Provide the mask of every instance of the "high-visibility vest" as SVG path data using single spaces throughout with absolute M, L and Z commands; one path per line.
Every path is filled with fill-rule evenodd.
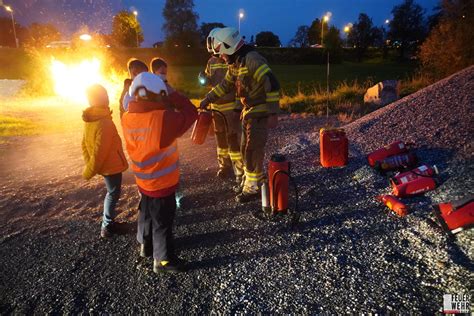
M 131 167 L 134 173 L 137 185 L 141 188 L 147 191 L 156 191 L 166 189 L 177 185 L 179 181 L 179 169 L 178 164 L 179 156 L 176 139 L 169 147 L 162 148 L 160 144 L 163 122 L 164 110 L 155 110 L 150 112 L 138 113 L 134 113 L 126 112 L 122 118 L 122 125 L 128 153 L 131 160 Z

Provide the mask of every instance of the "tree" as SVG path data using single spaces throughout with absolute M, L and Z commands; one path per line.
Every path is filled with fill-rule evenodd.
M 395 6 L 392 10 L 393 19 L 389 22 L 390 29 L 388 35 L 393 44 L 397 40 L 400 44 L 399 50 L 400 54 L 400 58 L 403 58 L 406 51 L 409 48 L 417 47 L 420 42 L 425 36 L 424 18 L 423 17 L 424 12 L 421 6 L 415 3 L 414 0 L 404 0 L 402 4 Z
M 272 32 L 268 31 L 264 31 L 259 33 L 256 35 L 256 45 L 260 47 L 262 46 L 265 47 L 280 47 L 281 45 L 281 41 L 280 43 L 279 37 Z
M 223 28 L 226 26 L 223 24 L 218 22 L 214 22 L 212 23 L 202 23 L 199 30 L 200 36 L 200 41 L 202 45 L 204 45 L 206 41 L 206 39 L 212 29 L 217 28 Z
M 48 24 L 32 23 L 25 31 L 23 41 L 25 45 L 33 47 L 45 47 L 49 43 L 53 41 L 59 41 L 61 38 L 61 34 L 57 28 L 53 24 Z
M 439 17 L 439 23 L 435 26 L 426 40 L 421 46 L 419 55 L 424 70 L 438 77 L 444 77 L 471 65 L 474 64 L 474 17 L 472 13 L 474 10 L 474 2 L 471 0 L 445 0 L 442 4 L 442 12 Z
M 337 27 L 333 26 L 331 26 L 326 34 L 324 34 L 324 44 L 325 48 L 334 53 L 336 51 L 340 50 L 342 47 L 342 40 L 340 36 L 340 31 Z
M 377 29 L 373 27 L 373 23 L 371 18 L 365 13 L 359 13 L 358 21 L 354 23 L 348 35 L 348 43 L 356 48 L 355 49 L 358 61 L 360 62 L 365 54 L 369 46 L 374 45 L 375 40 L 378 35 Z
M 144 39 L 142 29 L 138 21 L 134 15 L 130 12 L 126 11 L 120 11 L 113 17 L 112 28 L 112 33 L 111 35 L 113 40 L 118 46 L 133 47 L 137 47 L 137 41 L 139 45 Z
M 309 27 L 304 25 L 298 27 L 297 31 L 294 37 L 290 42 L 292 46 L 305 47 L 309 46 L 309 36 L 308 38 Z
M 163 16 L 165 20 L 163 27 L 163 29 L 166 35 L 166 44 L 173 46 L 196 46 L 199 42 L 199 34 L 197 24 L 198 15 L 193 11 L 194 5 L 193 0 L 166 0 L 166 2 L 163 11 Z
M 309 45 L 321 44 L 321 20 L 317 18 L 312 22 L 312 23 L 310 27 L 309 26 L 308 35 Z M 324 33 L 327 33 L 328 29 L 328 23 L 324 23 Z

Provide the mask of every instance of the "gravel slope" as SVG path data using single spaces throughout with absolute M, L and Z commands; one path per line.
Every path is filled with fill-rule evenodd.
M 291 229 L 285 221 L 263 222 L 251 214 L 260 207 L 257 203 L 240 206 L 233 202 L 230 183 L 220 183 L 213 178 L 216 170 L 214 140 L 210 139 L 202 146 L 191 145 L 187 136 L 180 141 L 184 200 L 176 220 L 176 243 L 181 256 L 192 263 L 188 274 L 172 275 L 156 275 L 151 272 L 152 261 L 138 258 L 134 232 L 138 197 L 130 173 L 126 174 L 119 219 L 124 222 L 124 234 L 105 241 L 99 239 L 100 211 L 98 207 L 103 197 L 103 185 L 98 178 L 88 183 L 81 181 L 80 133 L 20 139 L 1 149 L 0 174 L 0 214 L 4 219 L 0 224 L 0 313 L 76 313 L 80 312 L 125 314 L 148 313 L 186 314 L 191 313 L 321 313 L 366 312 L 433 313 L 441 307 L 443 293 L 468 293 L 474 255 L 473 230 L 460 234 L 456 240 L 449 240 L 432 222 L 430 204 L 474 193 L 471 136 L 473 67 L 359 120 L 346 127 L 351 142 L 350 163 L 346 168 L 324 169 L 318 166 L 319 147 L 318 130 L 326 121 L 318 118 L 294 119 L 284 118 L 269 140 L 267 153 L 284 152 L 292 162 L 294 176 L 299 188 L 301 220 L 296 229 Z M 366 166 L 364 153 L 398 138 L 415 140 L 420 148 L 418 152 L 423 161 L 440 165 L 443 183 L 436 191 L 408 201 L 412 212 L 402 220 L 390 215 L 373 197 L 388 190 L 387 180 Z M 451 133 L 454 126 L 464 127 Z

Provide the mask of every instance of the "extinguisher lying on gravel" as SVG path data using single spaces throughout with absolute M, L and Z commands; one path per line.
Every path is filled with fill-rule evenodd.
M 262 210 L 265 215 L 272 217 L 276 215 L 281 215 L 290 214 L 294 225 L 299 220 L 298 209 L 298 194 L 296 185 L 290 174 L 290 164 L 286 159 L 284 155 L 279 154 L 275 154 L 271 156 L 268 167 L 268 183 L 264 182 L 261 188 L 262 204 Z M 289 189 L 290 181 L 294 189 L 295 195 L 295 208 L 293 213 L 288 207 L 289 197 Z
M 401 173 L 396 175 L 390 179 L 394 195 L 398 197 L 406 197 L 421 194 L 428 191 L 433 190 L 438 186 L 434 178 L 435 175 L 440 174 L 436 166 L 431 167 L 427 165 L 422 165 L 410 171 Z
M 391 156 L 400 154 L 405 153 L 409 150 L 407 146 L 404 142 L 400 141 L 396 141 L 392 143 L 374 151 L 368 154 L 367 158 L 368 162 L 371 167 L 375 167 L 376 163 L 385 159 Z
M 416 155 L 412 152 L 405 153 L 391 156 L 384 159 L 376 162 L 374 168 L 379 171 L 383 173 L 390 171 L 405 169 L 413 167 L 417 164 L 418 160 Z
M 375 198 L 383 203 L 391 210 L 399 216 L 402 217 L 406 216 L 408 213 L 408 207 L 402 202 L 398 199 L 392 195 L 381 195 Z
M 451 234 L 455 234 L 464 230 L 474 227 L 474 195 L 470 195 L 470 196 L 464 199 L 458 201 L 454 201 L 447 203 L 442 203 L 438 205 L 433 206 L 434 212 L 441 226 L 446 233 Z

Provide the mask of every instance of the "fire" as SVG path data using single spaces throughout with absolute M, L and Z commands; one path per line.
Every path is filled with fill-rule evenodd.
M 54 90 L 57 95 L 76 103 L 87 105 L 86 90 L 88 86 L 98 83 L 104 86 L 108 90 L 110 98 L 113 98 L 117 90 L 117 84 L 102 74 L 101 69 L 101 61 L 97 58 L 83 60 L 79 63 L 73 64 L 66 64 L 54 58 L 51 63 L 51 73 L 54 83 Z

